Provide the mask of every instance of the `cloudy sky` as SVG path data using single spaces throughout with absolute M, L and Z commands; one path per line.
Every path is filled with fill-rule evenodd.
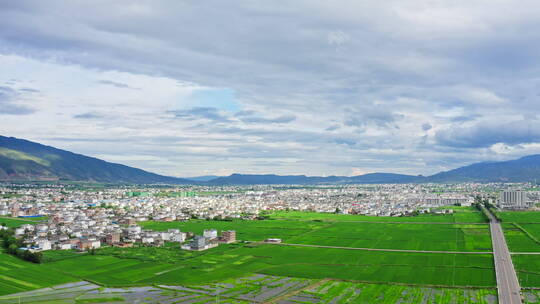
M 56 147 L 173 176 L 226 175 L 234 172 L 323 175 L 356 175 L 371 172 L 429 174 L 478 161 L 510 159 L 540 152 L 540 3 L 536 1 L 485 0 L 289 1 L 163 1 L 54 1 L 0 0 L 0 134 L 33 140 Z

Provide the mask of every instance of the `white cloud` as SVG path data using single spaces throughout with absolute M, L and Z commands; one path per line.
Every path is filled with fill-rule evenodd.
M 538 115 L 538 80 L 530 76 L 538 73 L 540 3 L 527 0 L 518 5 L 506 0 L 458 1 L 299 1 L 286 4 L 218 1 L 198 2 L 157 0 L 150 3 L 127 1 L 112 4 L 103 0 L 91 2 L 23 1 L 0 3 L 0 84 L 18 92 L 9 104 L 32 110 L 23 115 L 2 115 L 2 131 L 7 134 L 41 141 L 78 152 L 105 156 L 118 161 L 166 174 L 187 176 L 217 172 L 263 172 L 349 175 L 351 168 L 361 168 L 367 172 L 390 171 L 405 173 L 426 173 L 498 155 L 510 156 L 535 150 L 522 142 L 506 140 L 506 146 L 485 147 L 497 142 L 496 134 L 492 132 L 498 122 L 516 121 L 526 115 L 528 121 Z M 467 140 L 467 147 L 440 147 L 436 134 L 446 134 L 446 140 Z M 487 131 L 491 137 L 488 142 L 481 139 Z M 239 117 L 236 112 L 251 112 Z

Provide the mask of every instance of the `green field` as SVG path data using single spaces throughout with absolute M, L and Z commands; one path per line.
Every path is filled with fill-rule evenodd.
M 277 219 L 301 220 L 314 221 L 312 220 L 327 221 L 349 221 L 360 222 L 364 221 L 369 222 L 413 222 L 464 223 L 485 223 L 489 221 L 482 213 L 477 211 L 471 207 L 453 207 L 456 213 L 450 214 L 423 214 L 416 216 L 387 217 L 356 215 L 350 215 L 327 213 L 323 213 L 296 211 L 279 211 L 273 212 L 270 216 Z
M 512 255 L 512 260 L 517 273 L 519 278 L 520 283 L 522 287 L 540 287 L 540 256 L 536 255 Z
M 0 303 L 12 304 L 21 303 L 86 303 L 117 302 L 128 303 L 139 302 L 143 298 L 145 303 L 191 303 L 195 304 L 212 303 L 301 303 L 342 304 L 351 303 L 380 304 L 423 303 L 427 304 L 474 303 L 493 304 L 497 303 L 496 289 L 471 289 L 424 287 L 400 285 L 362 283 L 323 279 L 324 280 L 295 278 L 258 274 L 251 275 L 202 285 L 157 285 L 140 288 L 104 288 L 88 282 L 80 282 L 55 286 L 49 289 L 42 289 L 27 293 L 0 297 Z M 536 299 L 534 292 L 523 293 L 530 299 Z
M 404 299 L 414 299 L 421 294 L 429 294 L 429 301 L 467 298 L 467 294 L 438 288 L 436 293 L 429 288 L 440 287 L 462 287 L 493 288 L 495 283 L 492 254 L 473 254 L 392 252 L 278 245 L 256 243 L 267 238 L 281 238 L 285 243 L 328 246 L 365 248 L 476 252 L 492 251 L 488 225 L 482 222 L 483 215 L 469 208 L 463 208 L 453 215 L 423 215 L 415 217 L 391 218 L 297 212 L 274 213 L 270 220 L 248 221 L 217 221 L 195 220 L 184 222 L 148 222 L 140 223 L 145 229 L 162 230 L 174 228 L 199 234 L 205 229 L 237 230 L 237 239 L 256 242 L 248 243 L 222 244 L 216 248 L 199 252 L 180 250 L 179 244 L 169 243 L 162 247 L 104 248 L 97 250 L 95 255 L 70 251 L 44 251 L 44 264 L 36 265 L 21 261 L 9 256 L 3 256 L 15 261 L 26 271 L 40 273 L 23 289 L 0 285 L 0 293 L 4 294 L 33 289 L 74 280 L 86 280 L 106 286 L 145 286 L 157 284 L 179 285 L 208 284 L 233 280 L 255 274 L 279 277 L 286 277 L 308 282 L 327 279 L 353 281 L 349 283 L 342 282 L 331 288 L 346 293 L 352 288 L 363 288 L 365 297 L 385 288 L 390 288 L 389 295 L 394 291 L 407 293 Z M 19 273 L 0 264 L 1 273 L 9 279 L 20 280 Z M 425 287 L 408 287 L 389 285 L 373 285 L 364 283 L 390 283 L 419 285 Z M 490 291 L 480 290 L 477 297 L 491 295 Z M 49 275 L 44 275 L 37 270 L 46 270 Z M 51 274 L 59 280 L 49 280 Z
M 204 229 L 233 230 L 237 231 L 237 239 L 247 241 L 261 241 L 268 238 L 281 238 L 284 243 L 365 248 L 447 251 L 491 251 L 491 242 L 488 224 L 432 224 L 418 223 L 404 224 L 400 223 L 358 222 L 325 222 L 292 220 L 230 221 L 216 221 L 192 220 L 187 222 L 143 222 L 139 224 L 145 228 L 160 231 L 176 227 L 182 231 L 189 231 L 201 234 Z
M 327 281 L 313 289 L 308 290 L 301 293 L 293 299 L 317 299 L 321 303 L 404 303 L 430 303 L 434 304 L 443 303 L 479 303 L 492 304 L 497 303 L 497 293 L 495 289 L 458 289 L 417 287 L 398 285 L 356 283 L 337 281 Z
M 231 244 L 196 253 L 189 253 L 181 259 L 165 259 L 168 263 L 149 260 L 142 253 L 137 257 L 133 252 L 139 250 L 146 253 L 144 248 L 123 249 L 125 256 L 120 249 L 115 253 L 98 250 L 98 255 L 88 255 L 69 258 L 47 263 L 49 267 L 106 285 L 180 284 L 198 284 L 242 276 L 253 273 L 315 279 L 329 278 L 373 282 L 385 282 L 453 286 L 493 286 L 495 282 L 492 254 L 441 254 L 386 252 L 377 252 L 337 249 L 315 248 L 274 245 L 240 244 Z M 164 248 L 153 253 L 157 261 L 161 260 L 160 255 L 170 256 L 176 254 L 164 252 L 175 248 Z
M 27 218 L 18 218 L 4 217 L 0 217 L 0 225 L 4 224 L 8 227 L 9 227 L 13 228 L 18 227 L 24 224 L 35 224 L 42 221 L 47 220 L 47 217 Z
M 497 213 L 499 217 L 504 222 L 528 223 L 540 223 L 540 212 L 530 211 L 507 211 L 505 212 L 499 212 Z
M 510 251 L 513 252 L 540 252 L 540 242 L 538 242 L 538 238 L 536 238 L 540 236 L 540 224 L 528 224 L 508 223 L 504 223 L 502 225 L 507 243 Z
M 0 253 L 0 295 L 13 293 L 36 289 L 78 280 L 80 280 L 70 275 L 63 273 L 62 270 L 55 270 L 48 265 L 38 265 L 27 262 L 6 254 Z

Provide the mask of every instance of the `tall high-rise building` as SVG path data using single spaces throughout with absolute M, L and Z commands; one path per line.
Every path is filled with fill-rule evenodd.
M 501 192 L 500 197 L 500 205 L 502 208 L 517 209 L 524 209 L 530 207 L 530 202 L 528 198 L 528 195 L 526 191 L 518 190 L 512 190 L 506 191 Z

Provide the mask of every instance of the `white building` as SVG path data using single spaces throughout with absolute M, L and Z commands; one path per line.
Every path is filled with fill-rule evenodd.
M 170 241 L 171 234 L 168 232 L 162 232 L 158 234 L 160 235 L 160 236 L 163 241 Z
M 525 209 L 530 207 L 530 202 L 528 198 L 528 195 L 526 191 L 518 190 L 512 190 L 510 191 L 505 191 L 501 192 L 500 197 L 500 207 L 510 209 Z
M 36 242 L 37 247 L 42 251 L 47 250 L 51 250 L 52 248 L 52 244 L 49 240 L 45 239 L 41 239 Z
M 213 239 L 217 238 L 217 230 L 215 229 L 210 229 L 208 230 L 204 230 L 203 235 L 204 237 L 209 239 Z
M 143 237 L 142 239 L 142 243 L 149 244 L 147 243 L 152 243 L 154 242 L 154 238 L 152 237 Z
M 127 230 L 129 233 L 133 233 L 136 234 L 141 232 L 142 230 L 143 229 L 139 226 L 133 225 L 135 226 L 129 226 L 127 229 Z
M 170 238 L 169 240 L 173 242 L 184 242 L 186 238 L 186 233 L 182 232 L 177 232 L 179 233 L 174 233 L 170 234 Z
M 65 242 L 58 244 L 57 247 L 58 250 L 69 250 L 73 248 L 72 244 L 69 242 Z

